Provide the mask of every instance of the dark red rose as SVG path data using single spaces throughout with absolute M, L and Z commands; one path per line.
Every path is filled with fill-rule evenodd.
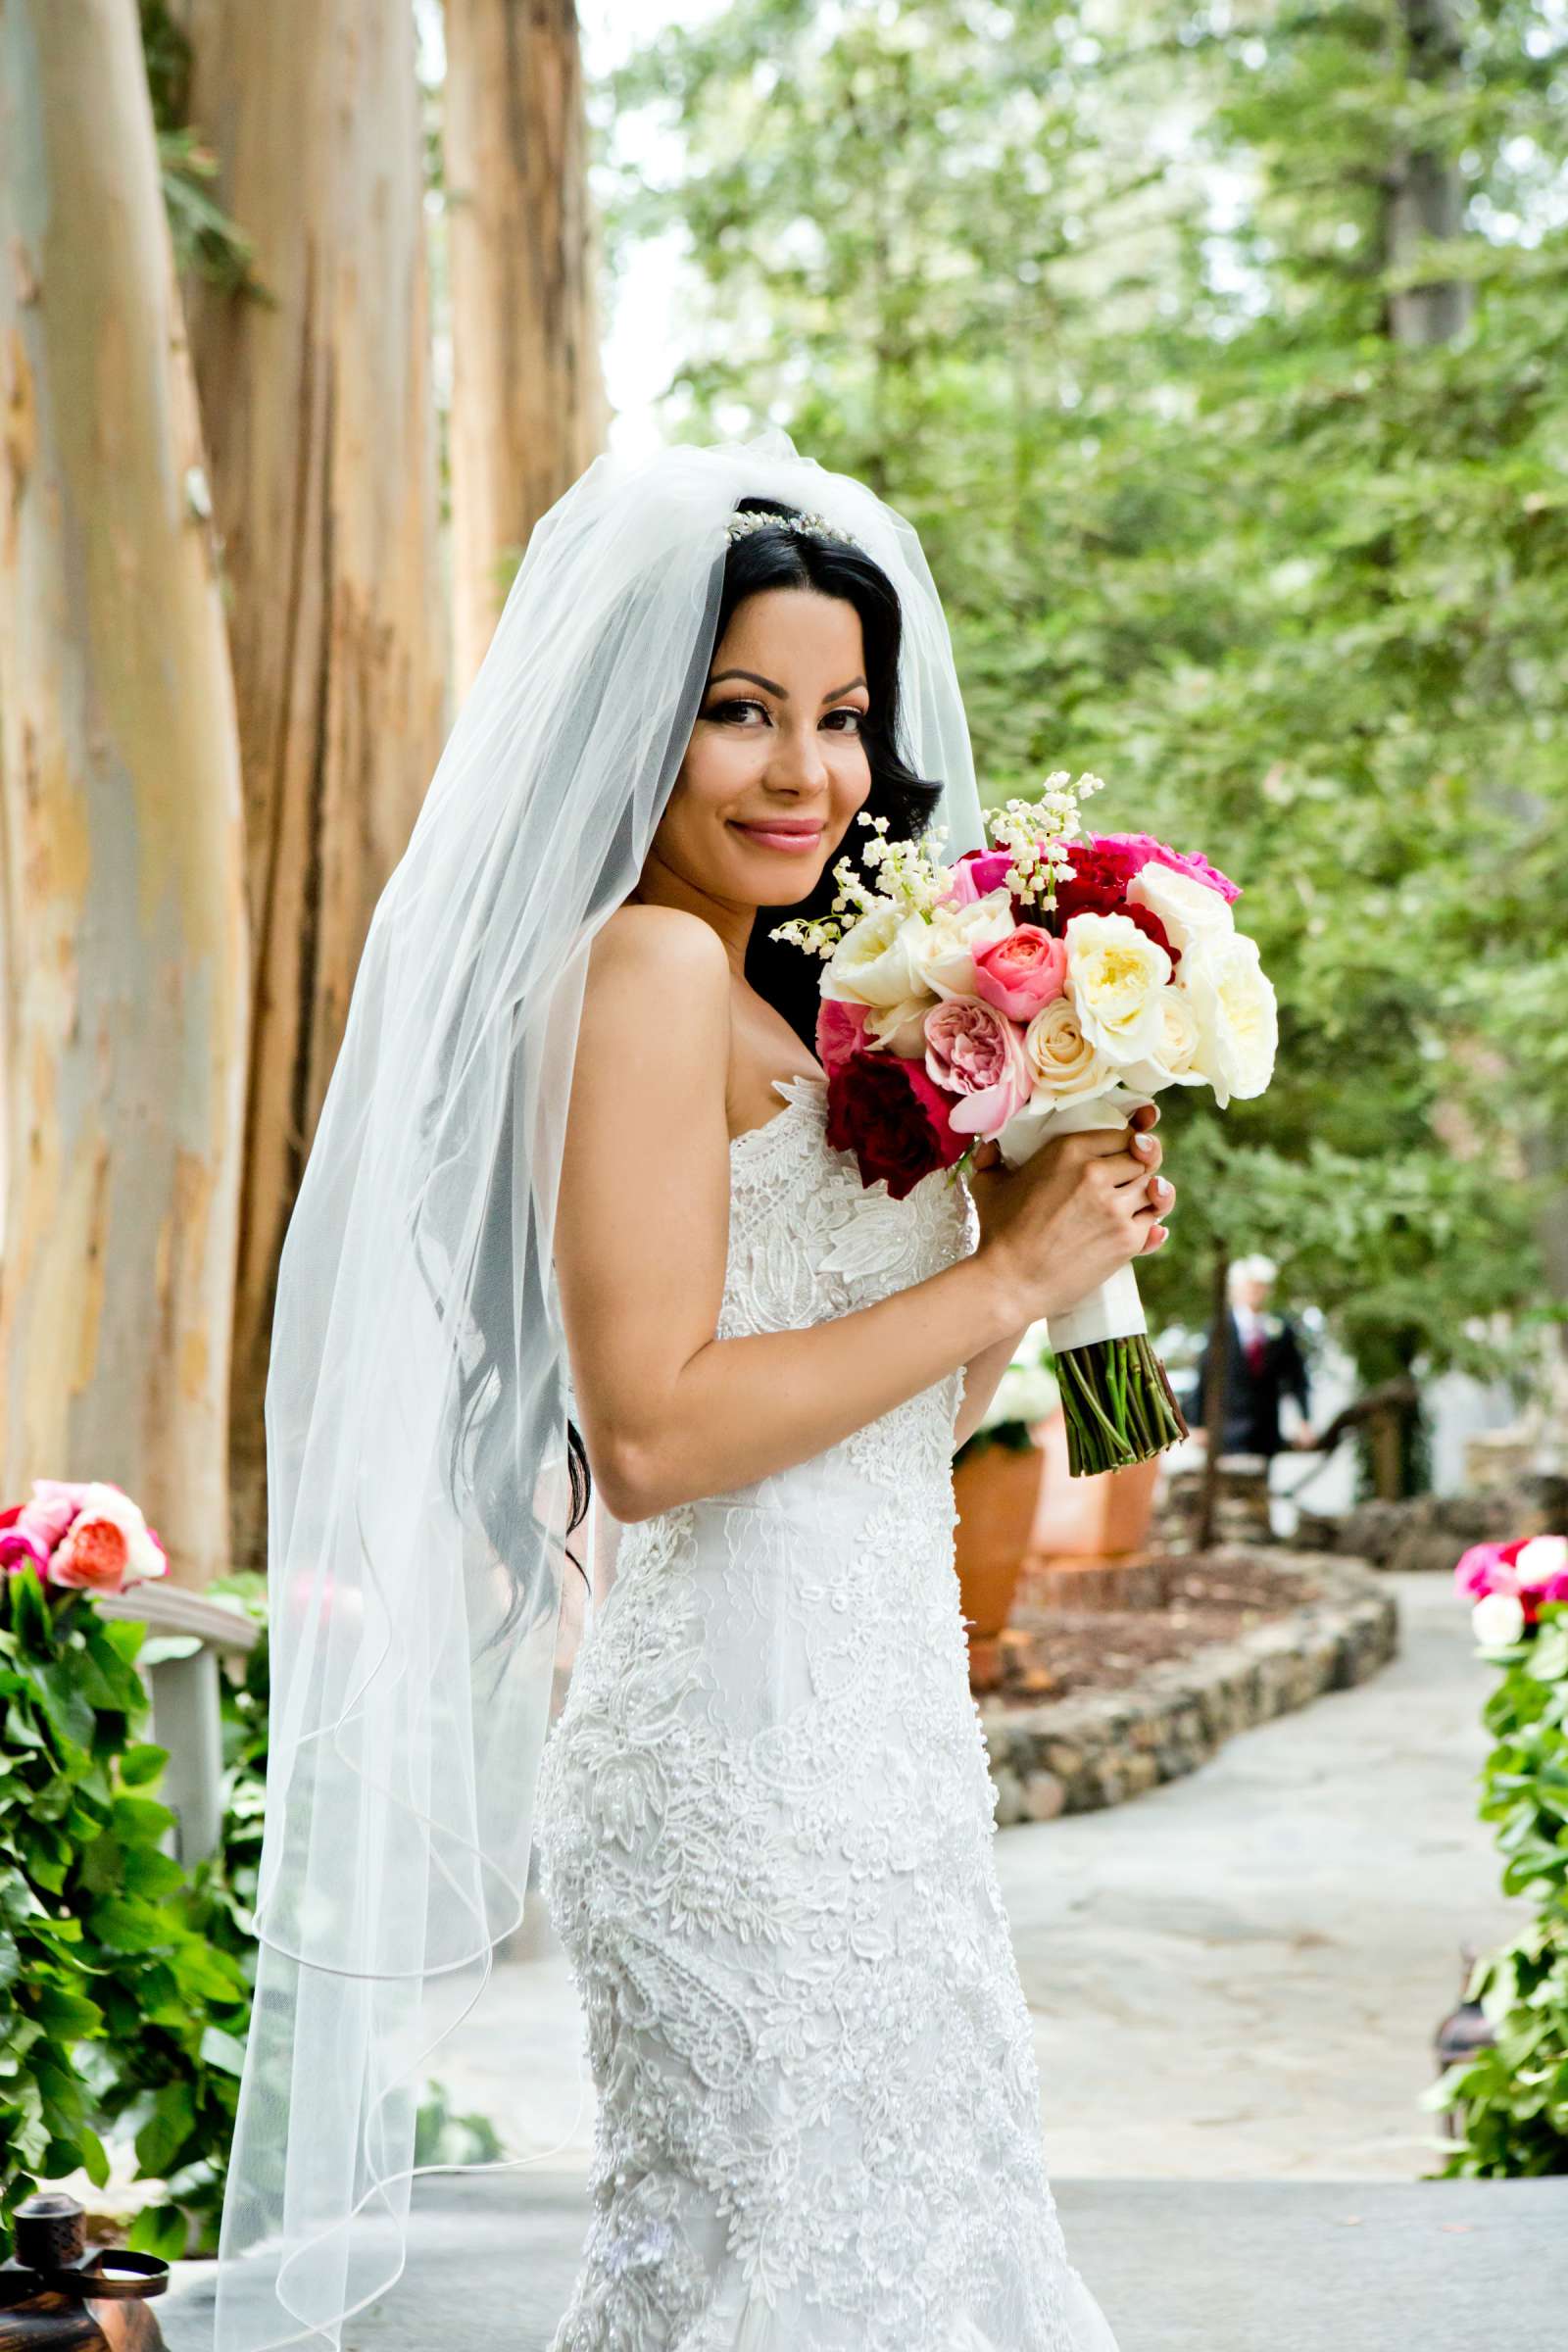
M 1062 929 L 1076 913 L 1123 914 L 1167 952 L 1174 969 L 1181 958 L 1159 918 L 1148 907 L 1126 902 L 1127 883 L 1146 858 L 1131 859 L 1120 845 L 1096 843 L 1091 846 L 1075 844 L 1068 853 L 1073 871 L 1071 880 L 1056 884 L 1056 912 Z
M 924 1175 L 956 1162 L 971 1139 L 955 1133 L 949 1119 L 950 1102 L 928 1077 L 922 1065 L 882 1050 L 869 1050 L 853 1054 L 830 1078 L 827 1096 L 826 1139 L 831 1148 L 854 1152 L 866 1187 L 884 1179 L 891 1197 L 902 1200 Z

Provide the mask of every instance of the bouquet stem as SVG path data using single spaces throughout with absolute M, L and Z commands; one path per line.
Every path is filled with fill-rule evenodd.
M 1144 1332 L 1133 1336 L 1097 1341 L 1059 1352 L 1055 1359 L 1064 1415 L 1071 1477 L 1090 1476 L 1150 1460 L 1187 1435 L 1187 1427 L 1163 1366 Z

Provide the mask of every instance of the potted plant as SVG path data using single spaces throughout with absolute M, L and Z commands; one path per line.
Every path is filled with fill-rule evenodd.
M 958 1519 L 956 1535 L 956 1558 L 962 1609 L 974 1640 L 995 1639 L 1007 1622 L 1034 1522 L 1040 1488 L 1041 1457 L 1032 1434 L 1035 1425 L 1060 1408 L 1043 1320 L 1027 1330 L 980 1423 L 955 1455 L 954 1481 Z

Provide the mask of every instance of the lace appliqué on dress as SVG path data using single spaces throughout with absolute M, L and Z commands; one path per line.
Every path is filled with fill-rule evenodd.
M 731 1494 L 677 1507 L 623 1532 L 612 1594 L 589 1630 L 542 1764 L 537 1812 L 542 1884 L 583 1998 L 599 2100 L 592 2183 L 595 2217 L 575 2290 L 551 2352 L 1115 2352 L 1065 2257 L 1042 2159 L 1033 2041 L 994 1870 L 992 1791 L 953 1568 L 952 1437 L 962 1378 L 956 1372 L 809 1461 Z M 825 1143 L 823 1082 L 778 1081 L 787 1107 L 733 1143 L 729 1246 L 718 1337 L 800 1327 L 852 1311 L 936 1272 L 976 1246 L 978 1221 L 964 1185 L 933 1174 L 897 1202 Z

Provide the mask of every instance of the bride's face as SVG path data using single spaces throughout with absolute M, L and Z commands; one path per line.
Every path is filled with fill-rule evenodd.
M 808 589 L 780 588 L 756 593 L 738 605 L 712 657 L 705 696 L 670 799 L 655 837 L 655 855 L 689 885 L 729 905 L 790 905 L 805 897 L 838 850 L 871 784 L 861 730 L 869 705 L 860 621 L 851 603 Z

